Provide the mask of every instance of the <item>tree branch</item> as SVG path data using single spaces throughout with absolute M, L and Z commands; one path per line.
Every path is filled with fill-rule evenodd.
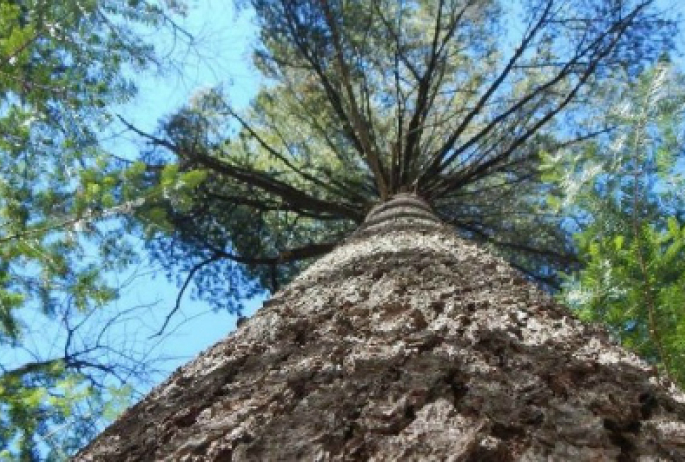
M 215 254 L 193 266 L 187 276 L 176 298 L 175 305 L 167 315 L 161 327 L 158 332 L 148 337 L 150 339 L 161 336 L 166 329 L 171 319 L 179 310 L 183 296 L 194 276 L 199 270 L 206 266 L 219 260 L 223 256 Z

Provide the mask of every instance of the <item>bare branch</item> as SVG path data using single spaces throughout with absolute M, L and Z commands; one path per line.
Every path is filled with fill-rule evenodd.
M 219 260 L 222 256 L 216 254 L 202 261 L 193 266 L 187 275 L 183 284 L 177 295 L 175 304 L 171 311 L 167 314 L 163 323 L 159 330 L 148 338 L 149 339 L 161 336 L 166 329 L 173 316 L 177 313 L 180 308 L 183 296 L 194 276 L 199 270 L 206 266 Z

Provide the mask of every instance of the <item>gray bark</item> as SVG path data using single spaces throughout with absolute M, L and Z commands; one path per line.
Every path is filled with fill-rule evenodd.
M 685 460 L 685 394 L 656 377 L 654 369 L 612 342 L 601 328 L 581 323 L 502 260 L 457 237 L 432 214 L 428 205 L 411 196 L 401 195 L 371 211 L 364 225 L 345 243 L 314 264 L 233 333 L 182 368 L 130 410 L 76 457 L 77 461 L 332 460 L 594 460 Z

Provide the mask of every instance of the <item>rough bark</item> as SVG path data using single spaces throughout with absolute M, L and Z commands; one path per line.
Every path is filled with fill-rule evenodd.
M 685 460 L 685 394 L 657 379 L 654 369 L 612 342 L 603 329 L 581 323 L 498 257 L 458 238 L 437 220 L 425 203 L 404 194 L 372 210 L 364 225 L 342 245 L 314 264 L 236 331 L 182 368 L 125 414 L 76 457 L 77 461 L 330 460 Z

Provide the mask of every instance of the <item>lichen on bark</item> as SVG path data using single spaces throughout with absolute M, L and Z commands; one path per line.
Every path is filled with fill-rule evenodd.
M 427 204 L 410 195 L 400 195 L 373 210 L 362 227 L 331 253 L 317 261 L 232 334 L 183 367 L 131 409 L 75 458 L 80 461 L 174 460 L 179 461 L 234 460 L 685 460 L 685 394 L 657 378 L 653 368 L 611 341 L 603 329 L 583 323 L 498 257 L 461 239 L 436 219 Z

